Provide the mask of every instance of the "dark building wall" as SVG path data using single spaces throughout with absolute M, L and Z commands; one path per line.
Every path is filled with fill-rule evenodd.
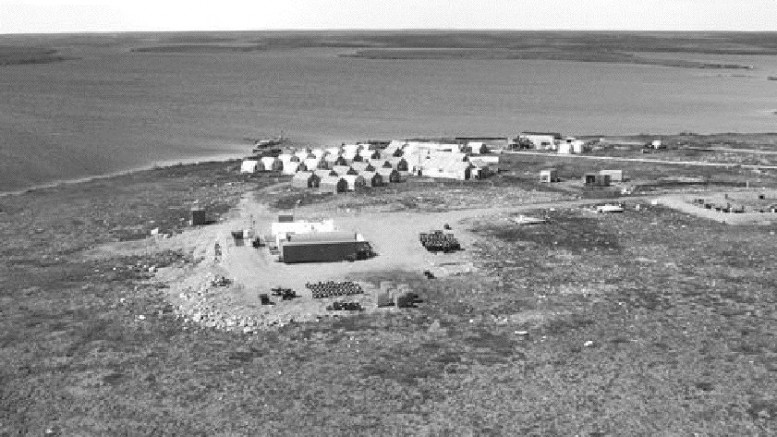
M 355 258 L 360 250 L 368 247 L 367 242 L 353 241 L 346 241 L 342 242 L 324 242 L 292 244 L 281 244 L 281 257 L 283 262 L 288 263 L 317 262 L 334 262 L 347 260 L 350 257 Z

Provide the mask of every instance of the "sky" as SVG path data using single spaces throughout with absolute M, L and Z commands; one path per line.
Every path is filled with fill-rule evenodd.
M 495 29 L 526 30 L 655 30 L 678 31 L 712 30 L 753 31 L 777 31 L 777 0 L 272 0 L 218 0 L 0 0 L 0 34 L 29 33 L 214 30 L 349 29 Z

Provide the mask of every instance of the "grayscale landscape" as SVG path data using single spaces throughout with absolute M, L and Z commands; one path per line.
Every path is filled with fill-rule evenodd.
M 499 436 L 777 435 L 777 234 L 777 32 L 370 31 L 186 32 L 0 35 L 0 291 L 0 435 L 352 435 Z

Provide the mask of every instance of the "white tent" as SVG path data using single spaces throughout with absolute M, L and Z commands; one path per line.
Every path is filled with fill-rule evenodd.
M 346 181 L 348 191 L 355 191 L 360 189 L 366 186 L 366 181 L 364 177 L 358 174 L 354 175 L 349 174 L 341 177 Z
M 243 173 L 254 173 L 258 171 L 257 169 L 260 164 L 260 162 L 256 160 L 250 159 L 252 160 L 246 160 L 242 161 L 240 172 Z
M 289 164 L 284 163 L 284 168 L 283 166 L 282 174 L 287 175 L 294 175 L 299 171 L 303 171 L 307 170 L 304 164 L 300 162 L 291 161 L 287 163 Z
M 277 171 L 282 169 L 283 164 L 278 158 L 270 156 L 261 157 L 261 161 L 264 171 Z

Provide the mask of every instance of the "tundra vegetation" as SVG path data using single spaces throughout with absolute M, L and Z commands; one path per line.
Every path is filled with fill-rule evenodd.
M 503 217 L 485 216 L 452 225 L 473 230 L 479 238 L 470 251 L 477 270 L 430 280 L 419 271 L 374 272 L 347 279 L 378 283 L 382 280 L 403 281 L 425 301 L 417 307 L 394 313 L 323 319 L 316 323 L 296 323 L 250 335 L 224 332 L 185 323 L 174 316 L 153 271 L 160 266 L 191 263 L 191 253 L 169 250 L 134 256 L 89 256 L 89 249 L 104 243 L 145 238 L 152 228 L 164 233 L 183 232 L 190 205 L 196 200 L 219 218 L 246 193 L 261 190 L 275 208 L 290 208 L 301 202 L 337 203 L 338 207 L 364 207 L 388 201 L 405 210 L 430 211 L 478 203 L 481 208 L 500 195 L 502 206 L 520 203 L 520 192 L 540 193 L 552 200 L 566 200 L 582 193 L 537 183 L 538 169 L 549 165 L 548 158 L 513 156 L 505 160 L 506 171 L 487 181 L 439 183 L 413 179 L 381 193 L 308 198 L 281 188 L 275 175 L 239 175 L 237 162 L 167 167 L 0 198 L 0 252 L 0 435 L 18 435 L 57 432 L 67 435 L 193 434 L 198 435 L 640 435 L 670 433 L 716 435 L 769 435 L 777 432 L 777 352 L 775 246 L 777 226 L 729 226 L 649 204 L 647 198 L 633 197 L 622 214 L 594 214 L 576 207 L 537 211 L 550 219 L 546 225 L 518 226 Z M 625 169 L 638 179 L 713 169 L 630 165 Z M 703 189 L 729 188 L 724 182 L 751 177 L 742 169 L 717 169 L 709 178 Z M 596 164 L 581 159 L 561 165 L 561 174 L 582 175 Z M 774 185 L 774 176 L 764 172 L 761 183 Z M 700 189 L 675 185 L 655 188 L 661 190 Z

